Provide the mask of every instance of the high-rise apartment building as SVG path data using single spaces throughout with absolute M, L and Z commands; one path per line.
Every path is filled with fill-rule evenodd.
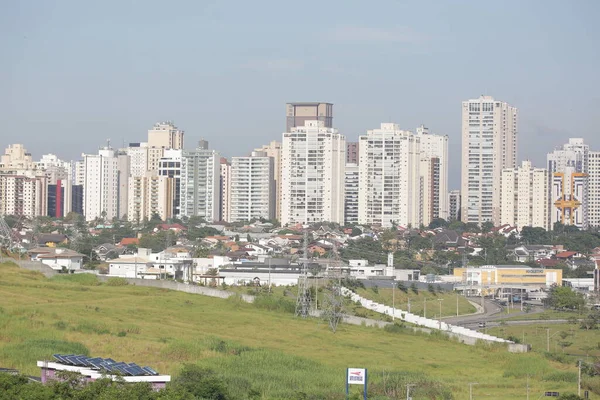
M 182 150 L 184 145 L 184 131 L 180 130 L 170 121 L 157 123 L 155 124 L 152 129 L 148 130 L 148 140 L 147 144 L 148 171 L 157 171 L 159 166 L 159 161 L 164 155 L 164 150 L 169 149 Z
M 345 170 L 345 191 L 344 208 L 345 224 L 357 224 L 359 220 L 358 215 L 359 217 L 359 166 L 355 163 L 346 163 Z
M 453 190 L 448 193 L 448 221 L 455 221 L 460 220 L 461 198 L 460 190 Z
M 44 171 L 47 178 L 48 186 L 48 204 L 47 208 L 48 212 L 48 216 L 59 218 L 65 216 L 72 211 L 72 188 L 73 184 L 72 163 L 60 160 L 55 154 L 45 154 L 40 160 L 34 163 L 35 168 L 40 171 Z
M 31 218 L 47 215 L 47 191 L 48 187 L 46 175 L 41 171 L 35 172 L 32 170 L 17 170 L 8 172 L 0 172 L 0 215 L 13 215 Z
M 420 171 L 422 186 L 422 223 L 427 227 L 432 220 L 437 218 L 448 219 L 448 213 L 447 195 L 448 189 L 448 136 L 431 134 L 426 126 L 422 125 L 416 129 L 416 135 L 419 139 L 420 145 Z
M 33 168 L 33 163 L 31 154 L 28 152 L 22 144 L 13 144 L 8 146 L 5 150 L 5 154 L 0 156 L 0 169 L 9 170 L 25 170 Z
M 501 206 L 501 214 L 500 225 L 507 224 L 518 227 L 520 229 L 526 226 L 545 228 L 547 231 L 550 227 L 549 222 L 549 209 L 548 170 L 540 168 L 533 168 L 530 161 L 523 161 L 520 167 L 516 169 L 505 169 L 502 171 Z
M 149 171 L 143 176 L 133 176 L 129 178 L 129 199 L 127 216 L 130 221 L 134 221 L 138 223 L 145 220 L 149 220 L 156 215 L 162 220 L 166 220 L 173 217 L 173 194 L 174 179 L 166 176 L 159 176 L 156 171 Z
M 551 182 L 551 223 L 560 222 L 566 224 L 573 224 L 586 230 L 589 225 L 588 199 L 589 185 L 588 177 L 589 171 L 589 146 L 585 144 L 582 138 L 570 138 L 568 143 L 548 154 L 547 159 Z
M 274 166 L 275 194 L 274 194 L 276 203 L 275 208 L 275 217 L 280 221 L 281 207 L 281 183 L 282 185 L 281 175 L 282 171 L 281 166 L 281 142 L 273 141 L 268 144 L 254 150 L 260 152 L 265 152 L 268 156 L 273 158 Z
M 333 104 L 329 103 L 313 102 L 295 102 L 295 103 L 286 103 L 286 132 L 291 132 L 292 127 L 303 127 L 307 121 L 317 120 L 323 122 L 325 128 L 332 128 L 333 112 Z
M 122 150 L 130 157 L 130 177 L 141 177 L 146 176 L 146 174 L 149 170 L 149 166 L 148 162 L 149 158 L 149 149 L 147 143 L 130 143 L 128 148 Z
M 419 137 L 408 131 L 401 130 L 397 124 L 389 123 L 382 123 L 380 129 L 369 130 L 366 135 L 359 137 L 359 223 L 387 227 L 395 225 L 418 227 L 422 221 L 422 196 L 420 172 L 420 161 L 421 157 Z
M 198 216 L 203 218 L 210 223 L 219 220 L 220 196 L 220 156 L 215 150 L 209 150 L 207 142 L 203 141 L 197 149 L 186 151 L 185 149 L 182 154 L 181 171 L 180 210 L 180 215 L 186 217 Z
M 471 99 L 462 103 L 462 130 L 461 193 L 462 197 L 461 216 L 463 222 L 481 224 L 487 221 L 492 221 L 496 226 L 500 221 L 501 172 L 504 168 L 516 168 L 518 120 L 518 109 L 505 102 L 498 101 L 489 96 L 482 96 L 477 99 Z
M 600 227 L 600 151 L 589 151 L 588 180 L 588 223 L 590 227 L 596 228 Z
M 338 133 L 337 129 L 326 127 L 324 121 L 307 120 L 304 126 L 292 128 L 283 135 L 281 163 L 282 167 L 281 220 L 282 225 L 295 223 L 308 224 L 326 221 L 344 224 L 344 184 L 346 149 L 345 137 Z
M 180 130 L 170 121 L 160 122 L 155 124 L 152 129 L 148 130 L 148 147 L 179 149 L 183 149 L 184 143 L 184 131 Z
M 359 142 L 347 142 L 346 161 L 347 164 L 358 164 L 359 156 Z
M 275 198 L 274 161 L 272 157 L 267 156 L 266 152 L 252 152 L 251 157 L 233 157 L 231 163 L 230 204 L 230 222 L 243 221 L 249 221 L 260 218 L 267 219 L 271 219 L 275 217 Z
M 587 202 L 588 174 L 577 172 L 575 167 L 567 167 L 561 172 L 554 172 L 551 176 L 551 193 L 550 191 L 551 210 L 550 214 L 552 227 L 557 222 L 567 225 L 572 225 L 582 229 L 588 229 L 587 209 L 585 206 Z
M 228 222 L 230 221 L 230 215 L 231 207 L 230 209 L 231 193 L 231 165 L 225 157 L 221 157 L 220 162 L 220 189 L 221 195 L 220 216 L 220 220 Z
M 85 174 L 84 189 L 84 212 L 87 222 L 98 218 L 103 218 L 107 220 L 115 218 L 120 218 L 126 215 L 128 210 L 129 166 L 129 157 L 125 154 L 108 147 L 104 147 L 99 150 L 98 154 L 94 155 L 88 154 L 84 155 Z
M 159 161 L 158 175 L 162 177 L 166 177 L 173 180 L 172 185 L 168 186 L 170 191 L 167 194 L 169 203 L 172 204 L 173 209 L 170 215 L 178 217 L 180 213 L 181 177 L 181 170 L 182 150 L 172 149 L 165 149 L 163 156 Z

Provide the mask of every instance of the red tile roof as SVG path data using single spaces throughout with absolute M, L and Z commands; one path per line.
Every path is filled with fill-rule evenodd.
M 568 258 L 573 256 L 578 253 L 574 252 L 576 251 L 564 251 L 559 253 L 554 257 L 559 258 Z
M 139 245 L 139 239 L 137 238 L 122 238 L 120 245 L 124 246 L 133 245 Z

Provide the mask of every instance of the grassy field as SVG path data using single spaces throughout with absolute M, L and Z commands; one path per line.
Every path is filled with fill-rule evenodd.
M 451 398 L 460 399 L 468 397 L 468 382 L 477 382 L 473 397 L 491 399 L 525 398 L 528 374 L 531 397 L 535 398 L 545 390 L 576 391 L 571 379 L 576 367 L 547 360 L 542 354 L 510 354 L 502 347 L 479 346 L 471 347 L 437 337 L 356 326 L 341 326 L 334 335 L 324 322 L 312 319 L 300 320 L 287 313 L 263 310 L 234 298 L 224 300 L 158 289 L 118 285 L 120 281 L 99 284 L 93 276 L 82 275 L 57 277 L 49 280 L 40 275 L 6 264 L 0 266 L 0 367 L 16 368 L 28 374 L 39 374 L 35 361 L 50 357 L 52 353 L 84 353 L 151 366 L 162 373 L 177 374 L 183 363 L 195 363 L 212 368 L 223 376 L 233 391 L 251 386 L 260 392 L 263 399 L 288 398 L 289 393 L 301 391 L 319 398 L 342 399 L 344 390 L 345 367 L 364 367 L 369 369 L 372 392 L 390 392 L 396 384 L 396 398 L 404 398 L 405 383 L 418 382 L 413 399 Z M 559 375 L 569 379 L 555 379 Z
M 590 330 L 580 329 L 579 324 L 536 324 L 520 326 L 516 325 L 511 326 L 507 325 L 488 329 L 487 332 L 494 335 L 498 335 L 502 337 L 513 336 L 524 342 L 531 345 L 533 351 L 542 352 L 546 352 L 548 345 L 548 332 L 550 336 L 550 352 L 571 354 L 577 357 L 590 360 L 594 357 L 600 357 L 600 334 L 598 330 Z M 568 342 L 572 344 L 562 349 L 560 343 Z
M 398 309 L 408 311 L 408 302 L 410 298 L 410 307 L 411 313 L 423 316 L 426 307 L 426 316 L 429 318 L 438 318 L 440 307 L 439 300 L 441 300 L 442 316 L 447 317 L 456 316 L 457 310 L 457 300 L 458 302 L 458 312 L 460 315 L 476 313 L 476 309 L 467 299 L 450 292 L 432 293 L 426 290 L 419 290 L 417 294 L 408 288 L 407 292 L 396 289 L 392 294 L 393 289 L 384 288 L 358 288 L 355 292 L 363 297 L 373 300 L 381 304 L 385 304 L 390 306 L 394 303 Z

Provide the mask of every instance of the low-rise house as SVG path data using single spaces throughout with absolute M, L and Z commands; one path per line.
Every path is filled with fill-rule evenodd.
M 104 261 L 108 259 L 112 259 L 117 257 L 122 254 L 123 254 L 126 249 L 125 247 L 118 247 L 112 244 L 108 243 L 104 243 L 93 249 L 96 254 L 100 260 Z
M 158 279 L 162 277 L 168 278 L 179 279 L 186 281 L 191 279 L 192 273 L 193 262 L 191 258 L 178 257 L 169 252 L 151 253 L 150 249 L 146 249 L 140 248 L 136 254 L 123 256 L 107 261 L 109 265 L 109 275 L 127 278 Z
M 68 271 L 72 271 L 81 270 L 83 267 L 83 261 L 84 255 L 69 249 L 52 247 L 38 247 L 28 251 L 32 261 L 39 261 L 53 269 L 59 271 L 67 270 Z
M 554 246 L 550 245 L 521 245 L 513 248 L 509 248 L 509 255 L 514 261 L 521 262 L 529 262 L 535 260 L 552 257 L 555 253 Z
M 139 238 L 122 238 L 122 239 L 119 244 L 119 246 L 123 247 L 132 246 L 139 246 Z
M 39 246 L 55 247 L 61 244 L 68 244 L 68 237 L 63 234 L 43 234 L 38 236 L 37 241 Z

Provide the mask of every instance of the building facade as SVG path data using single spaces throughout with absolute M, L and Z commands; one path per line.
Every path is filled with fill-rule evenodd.
M 471 99 L 462 103 L 462 150 L 461 173 L 461 217 L 463 222 L 481 224 L 489 220 L 498 226 L 500 216 L 500 201 L 501 171 L 506 168 L 516 168 L 518 121 L 518 109 L 505 102 L 498 101 L 489 96 L 482 96 L 477 99 Z
M 344 183 L 346 148 L 345 137 L 336 130 L 325 126 L 325 122 L 308 120 L 304 126 L 294 128 L 283 134 L 282 151 L 282 161 L 281 225 L 294 223 L 309 224 L 326 221 L 344 224 Z
M 500 225 L 508 224 L 511 226 L 515 226 L 520 229 L 526 226 L 546 228 L 546 230 L 550 229 L 549 216 L 549 203 L 548 172 L 546 169 L 538 168 L 533 168 L 530 161 L 523 161 L 520 167 L 516 169 L 505 169 L 502 171 L 501 206 L 501 212 Z
M 440 218 L 446 220 L 448 219 L 448 205 L 447 201 L 448 183 L 448 136 L 431 134 L 426 126 L 422 125 L 415 130 L 420 142 L 420 173 L 422 185 L 422 223 L 427 227 L 433 219 Z
M 230 209 L 231 194 L 231 165 L 225 157 L 221 157 L 220 162 L 220 185 L 221 199 L 219 215 L 220 215 L 220 221 L 230 222 L 230 215 L 231 207 Z
M 129 186 L 128 190 L 129 196 L 127 217 L 130 221 L 139 222 L 152 219 L 156 214 L 161 220 L 166 220 L 173 217 L 173 198 L 172 196 L 174 183 L 174 179 L 166 176 L 160 176 L 155 172 L 148 171 L 144 176 L 133 176 L 129 178 Z
M 246 221 L 263 218 L 264 219 L 273 219 L 275 216 L 275 192 L 276 194 L 274 175 L 274 161 L 272 157 L 267 156 L 266 152 L 253 152 L 250 157 L 233 157 L 231 163 L 230 192 L 230 207 L 229 222 Z
M 460 220 L 461 201 L 461 197 L 460 190 L 453 190 L 448 193 L 448 221 L 456 221 Z
M 180 212 L 181 216 L 187 217 L 198 216 L 203 218 L 210 223 L 219 220 L 220 196 L 220 156 L 216 151 L 208 149 L 208 144 L 204 141 L 197 149 L 189 151 L 184 150 L 182 154 L 181 171 Z
M 180 203 L 181 181 L 181 170 L 182 150 L 174 149 L 165 149 L 162 157 L 159 162 L 158 176 L 164 177 L 172 179 L 172 185 L 170 186 L 170 190 L 167 194 L 168 200 L 172 205 L 173 209 L 172 208 L 171 216 L 180 217 Z
M 47 179 L 43 172 L 35 172 L 29 170 L 27 171 L 16 171 L 9 173 L 0 173 L 0 215 L 12 215 L 30 218 L 47 215 L 47 192 L 48 188 Z
M 588 200 L 589 184 L 589 146 L 580 138 L 569 138 L 568 142 L 547 155 L 548 170 L 550 174 L 551 196 L 551 223 L 560 222 L 566 224 L 574 224 L 580 228 L 585 229 L 589 226 Z
M 345 172 L 345 191 L 344 208 L 345 224 L 357 224 L 359 220 L 359 166 L 355 163 L 346 163 Z
M 401 130 L 397 124 L 389 123 L 382 123 L 380 129 L 369 130 L 366 135 L 359 137 L 359 223 L 363 224 L 390 227 L 394 225 L 418 227 L 422 221 L 422 186 L 420 174 L 420 138 L 408 131 Z
M 282 182 L 281 175 L 282 171 L 281 166 L 281 142 L 273 141 L 268 144 L 254 150 L 260 152 L 265 152 L 268 156 L 273 158 L 274 171 L 275 189 L 275 194 L 274 194 L 276 203 L 275 216 L 280 221 L 281 211 L 281 186 Z
M 323 126 L 326 128 L 333 128 L 333 104 L 329 103 L 315 102 L 295 102 L 286 104 L 286 132 L 291 132 L 291 129 L 295 127 L 304 127 L 306 122 L 317 120 L 323 122 Z
M 590 151 L 589 154 L 588 177 L 588 225 L 591 227 L 596 228 L 600 227 L 600 151 Z
M 127 211 L 129 179 L 129 157 L 125 154 L 117 151 L 109 147 L 104 147 L 95 155 L 84 155 L 85 176 L 84 185 L 84 212 L 87 222 L 98 218 L 102 218 L 108 220 L 115 218 L 120 218 L 126 215 Z
M 359 142 L 347 142 L 346 159 L 346 163 L 349 164 L 358 164 L 359 156 Z

